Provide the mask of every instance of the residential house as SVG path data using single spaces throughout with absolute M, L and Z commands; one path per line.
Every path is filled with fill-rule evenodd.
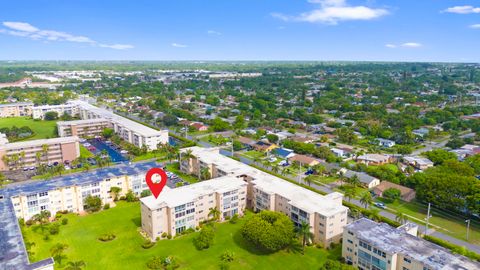
M 382 146 L 383 147 L 390 148 L 394 146 L 395 144 L 395 142 L 391 140 L 380 138 L 376 138 L 378 139 L 374 139 L 377 141 L 378 145 Z
M 428 159 L 424 157 L 414 156 L 404 156 L 403 159 L 406 164 L 414 167 L 415 169 L 420 170 L 424 170 L 430 167 L 434 167 L 434 163 Z
M 382 197 L 384 191 L 388 189 L 393 188 L 398 189 L 401 193 L 400 198 L 404 201 L 410 202 L 411 201 L 415 198 L 416 194 L 416 193 L 413 189 L 400 185 L 387 181 L 382 181 L 378 186 L 374 187 L 373 191 L 377 196 Z
M 380 180 L 363 172 L 358 172 L 350 170 L 344 168 L 340 168 L 339 173 L 342 173 L 344 177 L 349 178 L 349 179 L 355 176 L 356 176 L 363 187 L 370 189 L 380 184 Z
M 312 157 L 300 154 L 296 154 L 288 159 L 290 163 L 292 163 L 296 161 L 300 163 L 301 165 L 306 166 L 314 166 L 320 163 L 320 160 Z
M 381 165 L 389 163 L 392 161 L 392 157 L 388 155 L 380 154 L 365 154 L 357 157 L 356 160 L 361 163 L 363 163 L 367 165 Z

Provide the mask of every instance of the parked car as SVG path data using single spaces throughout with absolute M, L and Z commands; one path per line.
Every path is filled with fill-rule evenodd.
M 375 206 L 382 209 L 386 209 L 387 208 L 384 203 L 377 202 L 373 204 L 375 205 L 373 206 Z
M 314 173 L 314 170 L 312 169 L 308 169 L 305 173 L 305 175 L 310 175 Z
M 278 163 L 280 166 L 288 166 L 289 164 L 287 160 L 283 160 Z

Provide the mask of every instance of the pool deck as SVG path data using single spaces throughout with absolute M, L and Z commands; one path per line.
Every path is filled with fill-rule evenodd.
M 27 195 L 31 193 L 37 193 L 41 191 L 47 191 L 61 187 L 77 185 L 82 185 L 101 181 L 108 178 L 125 175 L 133 175 L 146 173 L 152 167 L 160 166 L 160 164 L 154 161 L 132 163 L 124 162 L 114 166 L 106 168 L 102 168 L 88 172 L 83 172 L 79 178 L 79 174 L 75 174 L 57 177 L 47 180 L 23 182 L 9 185 L 0 191 L 0 270 L 24 270 L 35 269 L 39 267 L 53 264 L 53 259 L 49 258 L 32 264 L 30 264 L 21 232 L 10 197 L 20 194 Z

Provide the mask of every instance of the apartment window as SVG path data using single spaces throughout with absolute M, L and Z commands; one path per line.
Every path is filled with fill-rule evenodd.
M 404 256 L 403 260 L 408 263 L 411 263 L 411 260 L 405 257 Z
M 48 192 L 40 192 L 39 194 L 39 198 L 40 197 L 48 196 Z
M 324 224 L 323 223 L 319 223 L 320 228 L 321 227 L 324 227 Z
M 410 270 L 408 268 L 404 267 L 403 266 L 402 270 Z
M 349 239 L 346 241 L 351 244 L 353 244 L 353 241 Z

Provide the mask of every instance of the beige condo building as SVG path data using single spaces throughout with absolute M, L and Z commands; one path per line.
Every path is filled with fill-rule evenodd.
M 79 143 L 79 139 L 76 135 L 75 136 L 67 137 L 27 141 L 8 143 L 0 145 L 0 171 L 14 169 L 18 169 L 24 167 L 37 166 L 40 164 L 52 164 L 56 162 L 61 163 L 68 161 L 72 161 L 80 156 Z
M 232 176 L 225 176 L 219 178 L 173 189 L 164 190 L 156 200 L 152 195 L 141 199 L 142 228 L 149 236 L 153 240 L 165 233 L 173 236 L 190 228 L 196 228 L 203 221 L 210 219 L 210 209 L 217 209 L 219 212 L 219 219 L 222 221 L 236 214 L 242 217 L 246 204 L 247 184 L 242 180 Z
M 418 226 L 411 223 L 406 224 L 397 228 L 391 226 L 385 223 L 378 223 L 369 219 L 362 218 L 346 226 L 343 234 L 342 255 L 345 259 L 347 263 L 351 264 L 361 270 L 463 270 L 480 269 L 480 263 L 472 261 L 465 257 L 455 254 L 444 248 L 421 238 L 417 237 L 417 232 Z
M 17 102 L 19 103 L 0 104 L 0 118 L 10 117 L 14 117 L 29 116 L 32 114 L 32 109 L 34 104 L 30 102 Z
M 181 155 L 191 154 L 190 158 L 183 158 L 180 168 L 183 172 L 196 175 L 206 168 L 213 179 L 192 185 L 188 188 L 183 189 L 181 196 L 189 196 L 190 188 L 201 184 L 210 182 L 214 185 L 227 181 L 243 182 L 246 188 L 245 207 L 256 211 L 267 210 L 278 211 L 290 217 L 297 227 L 303 222 L 309 224 L 314 237 L 314 242 L 321 243 L 326 246 L 339 241 L 342 236 L 343 228 L 347 223 L 347 207 L 342 205 L 343 194 L 335 192 L 324 196 L 249 166 L 220 154 L 219 149 L 209 148 L 192 147 L 182 150 Z M 169 217 L 164 215 L 160 218 L 152 218 L 156 209 L 149 206 L 148 201 L 153 199 L 144 199 L 146 205 L 142 209 L 142 216 L 151 216 L 144 221 L 151 220 L 152 224 L 145 222 L 144 228 L 153 240 L 158 236 L 153 232 L 160 232 L 166 223 L 163 219 Z M 171 232 L 176 231 L 176 227 L 169 227 Z
M 75 121 L 61 121 L 57 122 L 58 133 L 60 137 L 74 136 L 78 136 L 83 138 L 88 137 L 100 136 L 105 128 L 112 128 L 111 122 L 105 119 L 98 118 L 100 119 L 73 120 Z

